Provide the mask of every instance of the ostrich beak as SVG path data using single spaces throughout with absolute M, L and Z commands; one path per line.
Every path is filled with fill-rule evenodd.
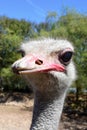
M 54 63 L 53 61 L 53 64 L 51 60 L 51 63 L 48 59 L 47 61 L 45 60 L 43 59 L 45 58 L 39 58 L 33 55 L 26 55 L 26 56 L 19 60 L 18 60 L 15 62 L 14 63 L 12 66 L 13 72 L 19 74 L 25 74 L 38 72 L 42 72 L 57 71 L 64 72 L 65 70 L 64 66 L 63 65 Z

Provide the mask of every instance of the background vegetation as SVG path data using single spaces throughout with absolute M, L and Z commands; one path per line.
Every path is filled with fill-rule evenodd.
M 86 91 L 87 89 L 87 16 L 78 13 L 73 10 L 66 9 L 60 17 L 58 15 L 56 12 L 49 12 L 44 22 L 40 23 L 39 24 L 24 20 L 24 19 L 19 20 L 15 19 L 11 19 L 5 16 L 0 16 L 0 91 L 24 91 L 28 90 L 27 87 L 28 87 L 23 80 L 20 79 L 20 76 L 17 76 L 12 73 L 11 67 L 12 63 L 20 57 L 20 56 L 17 52 L 17 50 L 23 40 L 24 41 L 31 39 L 29 38 L 33 38 L 35 39 L 39 37 L 47 37 L 60 38 L 67 39 L 73 43 L 75 47 L 75 61 L 77 72 L 78 77 L 76 81 L 73 86 L 75 88 L 76 92 L 76 98 L 77 102 L 79 99 L 79 95 L 83 93 L 83 91 Z

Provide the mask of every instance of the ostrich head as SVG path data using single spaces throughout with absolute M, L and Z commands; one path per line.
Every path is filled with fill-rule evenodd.
M 74 51 L 74 49 L 71 43 L 66 40 L 56 40 L 52 39 L 48 38 L 50 39 L 45 39 L 34 41 L 30 41 L 26 43 L 21 45 L 20 51 L 22 54 L 23 58 L 20 59 L 15 62 L 12 66 L 14 72 L 21 75 L 25 76 L 31 84 L 32 84 L 35 95 L 35 99 L 34 108 L 33 118 L 31 128 L 31 130 L 38 130 L 44 128 L 43 130 L 47 130 L 48 128 L 51 130 L 56 130 L 58 126 L 58 125 L 54 125 L 56 124 L 60 121 L 56 121 L 56 120 L 59 120 L 61 113 L 65 96 L 66 94 L 67 89 L 72 83 L 75 79 L 75 68 L 73 63 L 72 58 Z M 55 122 L 53 127 L 49 127 L 54 120 L 55 120 Z M 46 112 L 49 112 L 50 114 L 46 114 Z M 57 113 L 58 111 L 58 115 L 57 117 Z M 42 118 L 44 118 L 43 120 L 42 122 Z

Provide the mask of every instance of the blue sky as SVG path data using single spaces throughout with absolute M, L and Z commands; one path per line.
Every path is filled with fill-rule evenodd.
M 64 7 L 68 7 L 72 9 L 73 8 L 77 10 L 78 12 L 87 14 L 87 0 L 1 0 L 0 3 L 0 16 L 3 15 L 5 15 L 11 18 L 23 19 L 21 18 L 23 18 L 27 20 L 39 23 L 40 22 L 44 21 L 46 16 L 49 11 L 52 12 L 50 11 L 55 11 L 60 15 L 61 15 Z

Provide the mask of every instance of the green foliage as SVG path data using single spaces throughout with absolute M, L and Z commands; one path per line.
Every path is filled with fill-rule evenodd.
M 87 75 L 87 16 L 76 13 L 78 12 L 72 11 L 66 10 L 68 11 L 64 12 L 64 16 L 63 14 L 55 23 L 56 28 L 52 29 L 52 26 L 51 28 L 50 26 L 51 30 L 50 33 L 49 31 L 51 37 L 58 38 L 62 38 L 66 39 L 65 38 L 72 42 L 73 42 L 73 43 L 75 47 L 75 61 L 77 72 L 78 78 L 76 82 L 76 86 L 78 94 L 80 94 L 84 88 L 87 89 L 87 79 L 86 81 Z M 51 24 L 49 25 L 51 26 Z
M 3 16 L 1 17 L 0 18 L 0 26 L 2 26 L 6 31 L 6 33 L 14 34 L 21 37 L 25 38 L 25 37 L 29 36 L 30 32 L 29 34 L 31 27 L 31 23 L 29 22 L 27 22 L 23 19 L 19 21 L 20 20 L 14 19 L 10 19 L 7 17 Z
M 47 25 L 47 30 L 50 31 L 55 29 L 56 27 L 56 23 L 58 19 L 58 16 L 56 12 L 49 12 L 47 16 L 46 17 L 46 22 L 48 26 Z
M 51 37 L 58 38 L 64 38 L 64 39 L 68 37 L 67 29 L 64 27 L 62 26 L 57 29 L 51 31 L 50 33 Z
M 49 37 L 49 32 L 45 31 L 46 30 L 41 29 L 40 34 L 40 36 L 47 37 Z
M 28 22 L 30 21 L 25 21 L 24 19 L 20 20 L 15 19 L 11 19 L 7 17 L 3 16 L 4 17 L 0 17 L 0 79 L 3 79 L 3 85 L 1 82 L 0 85 L 4 87 L 8 86 L 8 88 L 13 89 L 11 88 L 18 87 L 18 89 L 20 85 L 22 88 L 24 83 L 23 79 L 21 82 L 20 78 L 12 74 L 11 69 L 10 69 L 13 62 L 20 57 L 16 52 L 18 47 L 23 40 L 28 40 L 31 38 L 45 37 L 62 38 L 70 40 L 74 45 L 75 47 L 75 61 L 78 77 L 78 78 L 74 86 L 76 86 L 76 87 L 79 92 L 80 93 L 83 88 L 87 89 L 87 46 L 87 16 L 85 15 L 80 14 L 75 11 L 67 9 L 65 10 L 64 10 L 61 17 L 58 17 L 57 13 L 55 12 L 49 12 L 47 16 L 46 17 L 45 22 L 39 24 Z
M 15 35 L 16 34 L 12 35 L 6 34 L 8 35 L 4 34 L 1 36 L 0 43 L 0 67 L 7 67 L 12 64 L 12 63 L 15 59 L 16 58 L 15 53 L 18 46 L 18 45 L 21 41 L 20 37 L 19 37 Z

